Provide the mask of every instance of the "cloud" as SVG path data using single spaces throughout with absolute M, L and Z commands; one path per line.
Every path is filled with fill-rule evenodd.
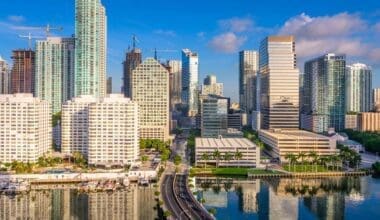
M 8 21 L 16 23 L 24 21 L 25 19 L 23 16 L 19 15 L 11 15 L 7 17 L 7 19 Z
M 202 38 L 206 37 L 205 36 L 205 32 L 198 32 L 197 35 L 197 37 Z
M 246 37 L 240 37 L 235 34 L 236 33 L 231 32 L 227 32 L 216 36 L 209 42 L 209 46 L 215 50 L 221 52 L 229 53 L 233 53 L 236 52 L 243 43 L 247 40 Z
M 326 16 L 312 17 L 304 13 L 293 17 L 287 20 L 282 27 L 281 26 L 277 34 L 284 35 L 295 35 L 296 39 L 296 48 L 297 56 L 302 60 L 321 55 L 325 53 L 342 53 L 351 58 L 353 57 L 363 59 L 363 62 L 376 62 L 380 57 L 380 50 L 379 45 L 374 44 L 376 38 L 370 37 L 376 30 L 380 31 L 380 24 L 374 25 L 370 25 L 357 14 L 350 14 L 345 12 L 330 16 Z
M 168 30 L 158 29 L 159 30 L 154 30 L 153 33 L 155 34 L 167 36 L 171 37 L 175 37 L 176 36 L 176 32 L 172 30 Z
M 220 27 L 221 27 L 226 30 L 232 32 L 236 32 L 238 33 L 248 31 L 252 29 L 254 24 L 252 20 L 249 18 L 241 18 L 235 17 L 233 18 L 221 20 L 218 22 Z

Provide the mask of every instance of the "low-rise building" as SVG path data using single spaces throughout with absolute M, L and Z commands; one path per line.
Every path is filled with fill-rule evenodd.
M 220 166 L 239 167 L 255 167 L 259 166 L 260 162 L 260 149 L 252 142 L 245 138 L 196 138 L 195 143 L 195 162 L 196 166 L 200 166 L 206 163 L 218 164 Z M 219 159 L 214 157 L 215 152 L 221 153 Z
M 358 114 L 358 130 L 361 131 L 380 131 L 380 112 L 363 112 Z
M 357 130 L 358 126 L 358 115 L 356 114 L 346 114 L 345 119 L 345 129 L 348 129 Z
M 315 152 L 319 155 L 330 155 L 338 153 L 338 151 L 336 148 L 336 140 L 332 140 L 328 137 L 318 134 L 302 130 L 285 130 L 278 129 L 274 130 L 259 130 L 259 138 L 271 149 L 267 151 L 272 157 L 280 159 L 281 161 L 285 161 L 285 155 L 289 154 L 294 154 Z
M 4 95 L 0 95 L 0 161 L 4 163 L 5 162 L 19 161 L 26 162 L 36 162 L 37 160 L 51 149 L 52 141 L 51 108 L 49 102 L 36 98 L 31 94 L 23 94 Z

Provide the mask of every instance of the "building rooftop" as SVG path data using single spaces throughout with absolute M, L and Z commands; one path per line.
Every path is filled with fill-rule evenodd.
M 301 130 L 283 130 L 277 129 L 279 130 L 260 130 L 261 133 L 264 133 L 268 135 L 274 136 L 275 138 L 282 139 L 308 139 L 312 138 L 329 139 L 327 138 L 329 137 L 318 134 L 307 131 Z
M 252 148 L 257 146 L 246 138 L 196 138 L 195 142 L 197 147 L 207 147 L 205 148 L 212 147 L 238 147 L 243 148 L 252 147 Z

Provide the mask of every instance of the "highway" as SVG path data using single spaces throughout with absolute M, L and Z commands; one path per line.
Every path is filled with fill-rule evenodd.
M 161 186 L 161 190 L 163 199 L 166 206 L 171 213 L 172 218 L 181 220 L 184 219 L 190 219 L 185 214 L 177 202 L 174 191 L 173 187 L 174 175 L 166 174 L 168 175 L 165 175 Z
M 189 215 L 190 215 L 191 219 L 213 220 L 214 218 L 209 214 L 207 210 L 206 210 L 196 201 L 191 192 L 188 188 L 187 183 L 187 175 L 181 174 L 177 174 L 175 179 L 174 190 L 175 194 L 176 194 L 181 207 L 183 207 L 185 212 Z

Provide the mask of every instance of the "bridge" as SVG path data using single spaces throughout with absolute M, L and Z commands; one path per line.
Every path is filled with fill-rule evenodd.
M 163 199 L 165 204 L 167 208 L 171 213 L 171 218 L 180 220 L 191 219 L 214 220 L 215 218 L 209 214 L 207 210 L 202 206 L 199 203 L 194 197 L 190 190 L 188 186 L 188 176 L 184 174 L 166 174 L 161 185 L 161 190 Z

